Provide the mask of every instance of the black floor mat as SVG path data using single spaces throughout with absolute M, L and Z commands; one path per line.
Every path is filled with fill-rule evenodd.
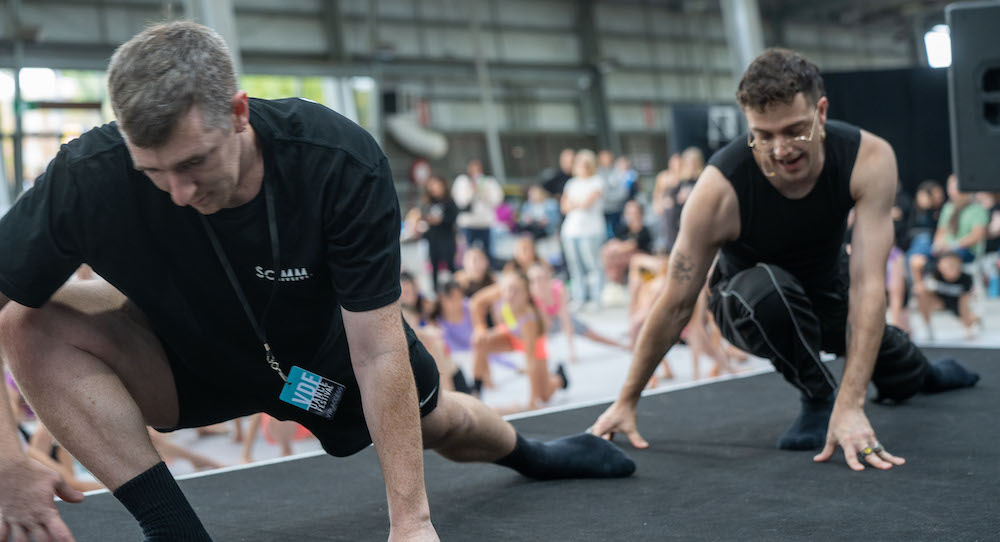
M 774 442 L 797 414 L 798 394 L 776 374 L 768 374 L 647 397 L 640 404 L 640 429 L 652 447 L 640 452 L 619 441 L 639 463 L 635 476 L 623 480 L 532 482 L 496 465 L 452 464 L 429 452 L 426 457 L 427 482 L 433 520 L 443 541 L 543 540 L 560 541 L 651 540 L 873 541 L 1000 541 L 1000 363 L 997 350 L 928 350 L 929 357 L 954 356 L 984 377 L 975 388 L 936 395 L 919 395 L 903 406 L 867 405 L 866 410 L 881 441 L 892 453 L 907 458 L 908 464 L 883 473 L 871 468 L 857 474 L 847 467 L 840 451 L 828 464 L 813 464 L 813 452 L 779 452 Z M 386 540 L 388 527 L 384 488 L 372 448 L 345 460 L 320 457 L 186 480 L 181 484 L 216 541 Z M 96 495 L 79 505 L 60 504 L 59 509 L 79 541 L 138 540 L 138 529 L 122 507 L 110 495 Z M 603 410 L 604 405 L 522 419 L 514 424 L 528 436 L 551 438 L 586 429 Z M 843 364 L 835 362 L 835 375 L 840 373 Z

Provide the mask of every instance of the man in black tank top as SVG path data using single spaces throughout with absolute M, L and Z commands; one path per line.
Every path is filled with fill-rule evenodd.
M 747 119 L 750 133 L 715 153 L 694 188 L 683 214 L 678 238 L 671 254 L 668 282 L 641 332 L 629 376 L 617 400 L 597 421 L 591 431 L 602 437 L 624 432 L 635 447 L 648 447 L 636 429 L 635 406 L 649 377 L 688 321 L 717 252 L 718 259 L 711 277 L 710 306 L 725 337 L 738 347 L 772 361 L 778 371 L 801 392 L 802 413 L 778 441 L 778 448 L 802 450 L 824 448 L 815 461 L 828 461 L 839 444 L 851 469 L 863 470 L 863 462 L 883 470 L 905 462 L 882 448 L 863 410 L 867 383 L 874 382 L 881 398 L 900 402 L 920 391 L 933 392 L 973 385 L 979 377 L 951 360 L 931 364 L 900 330 L 885 324 L 885 267 L 894 236 L 891 215 L 898 175 L 893 150 L 885 140 L 845 123 L 827 119 L 828 103 L 817 66 L 791 50 L 770 49 L 753 61 L 739 84 L 738 98 Z M 840 391 L 832 374 L 820 359 L 820 350 L 847 357 Z M 842 246 L 847 214 L 853 206 L 857 215 L 849 263 Z

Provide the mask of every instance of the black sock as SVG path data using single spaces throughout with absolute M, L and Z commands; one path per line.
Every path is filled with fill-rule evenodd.
M 974 386 L 979 379 L 979 375 L 966 369 L 953 359 L 947 358 L 930 363 L 921 391 L 928 393 L 933 393 L 946 391 L 954 389 Z
M 629 476 L 635 471 L 635 464 L 626 454 L 611 442 L 587 433 L 579 434 L 548 442 L 525 438 L 518 434 L 516 446 L 512 452 L 495 463 L 515 470 L 525 476 L 536 479 L 545 480 L 572 478 L 604 478 Z
M 560 363 L 557 366 L 555 373 L 557 375 L 562 379 L 562 383 L 561 388 L 565 390 L 569 385 L 568 378 L 566 373 L 564 364 Z
M 455 390 L 460 393 L 471 394 L 472 390 L 469 386 L 463 372 L 459 369 L 456 370 L 452 377 L 452 380 Z
M 822 447 L 825 443 L 829 420 L 832 410 L 835 396 L 832 394 L 825 398 L 819 399 L 809 399 L 803 396 L 801 400 L 802 409 L 799 416 L 778 440 L 777 445 L 778 449 L 793 450 L 813 450 Z
M 482 394 L 483 381 L 480 379 L 474 379 L 472 390 L 472 395 L 478 398 L 481 398 Z
M 119 487 L 113 494 L 128 510 L 138 522 L 146 541 L 212 541 L 210 537 L 165 464 L 161 462 Z

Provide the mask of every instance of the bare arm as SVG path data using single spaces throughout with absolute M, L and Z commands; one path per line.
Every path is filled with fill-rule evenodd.
M 656 300 L 648 318 L 640 330 L 633 362 L 618 401 L 634 405 L 660 360 L 676 342 L 683 328 L 689 321 L 700 293 L 706 281 L 706 275 L 718 250 L 725 242 L 738 236 L 739 216 L 735 193 L 728 182 L 716 168 L 710 167 L 703 175 L 682 214 L 680 231 L 669 261 L 665 287 Z
M 578 207 L 585 209 L 590 207 L 594 205 L 599 202 L 603 195 L 603 190 L 597 190 L 588 195 L 584 202 Z
M 1000 236 L 1000 211 L 992 211 L 990 217 L 987 230 L 990 237 L 995 237 Z
M 843 448 L 847 463 L 855 470 L 864 469 L 856 454 L 867 447 L 876 447 L 877 438 L 863 410 L 867 386 L 872 375 L 885 326 L 885 269 L 894 234 L 891 214 L 896 188 L 897 170 L 894 154 L 888 142 L 863 131 L 861 147 L 851 181 L 851 192 L 855 200 L 856 222 L 853 232 L 850 262 L 850 283 L 847 328 L 847 355 L 843 378 L 830 419 L 826 447 L 815 459 L 822 461 L 830 457 L 838 444 Z M 891 468 L 891 462 L 900 465 L 903 461 L 885 452 L 867 456 L 869 464 L 881 468 Z
M 625 383 L 616 401 L 598 419 L 590 431 L 596 435 L 611 439 L 616 432 L 624 433 L 635 448 L 649 447 L 636 428 L 636 405 L 645 386 L 661 359 L 677 340 L 681 331 L 690 318 L 717 251 L 726 241 L 738 238 L 740 222 L 736 195 L 729 183 L 717 168 L 710 166 L 701 175 L 682 214 L 678 238 L 670 257 L 665 284 L 640 331 L 633 360 Z
M 381 466 L 386 486 L 390 523 L 390 539 L 401 535 L 405 536 L 432 530 L 424 480 L 422 435 L 417 393 L 409 358 L 408 346 L 403 329 L 398 301 L 390 305 L 371 311 L 354 313 L 342 309 L 343 317 L 352 363 L 360 389 L 365 417 Z
M 486 329 L 486 318 L 490 308 L 498 301 L 500 294 L 500 290 L 498 284 L 493 284 L 483 288 L 474 294 L 469 303 L 470 309 L 470 317 L 472 321 L 474 329 Z
M 574 208 L 572 203 L 567 192 L 564 190 L 560 200 L 560 208 L 563 215 L 567 214 Z
M 957 240 L 956 243 L 960 248 L 971 249 L 986 238 L 986 226 L 983 225 L 973 227 L 969 234 Z
M 17 433 L 17 422 L 11 407 L 11 398 L 5 381 L 0 387 L 0 481 L 0 536 L 0 540 L 13 531 L 32 534 L 40 539 L 44 531 L 51 541 L 72 542 L 73 538 L 54 505 L 53 494 L 69 502 L 81 502 L 83 495 L 68 485 L 57 472 L 30 459 L 21 446 Z M 11 301 L 0 292 L 0 313 Z M 2 355 L 0 355 L 0 373 L 4 372 Z
M 852 251 L 850 258 L 850 282 L 847 336 L 847 364 L 837 401 L 860 408 L 864 405 L 865 393 L 875 362 L 885 324 L 885 275 L 886 263 L 893 239 L 893 227 L 890 213 L 896 189 L 896 162 L 890 146 L 882 140 L 876 140 L 862 168 L 856 168 L 851 184 L 856 203 L 856 224 L 853 230 Z
M 23 452 L 17 434 L 17 423 L 11 407 L 12 399 L 8 391 L 6 381 L 0 387 L 0 424 L 0 461 L 5 462 L 26 457 Z M 6 296 L 0 293 L 0 313 L 10 300 Z M 5 368 L 3 358 L 0 354 L 0 373 L 5 373 Z

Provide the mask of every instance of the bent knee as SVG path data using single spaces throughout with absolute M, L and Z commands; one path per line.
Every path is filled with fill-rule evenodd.
M 92 313 L 57 302 L 50 302 L 39 308 L 31 308 L 16 304 L 9 304 L 0 314 L 0 347 L 4 360 L 10 367 L 12 372 L 44 370 L 50 363 L 61 364 L 62 356 L 47 355 L 60 348 L 69 345 L 102 357 L 119 351 L 117 344 L 126 342 L 132 320 L 121 311 Z
M 473 418 L 467 407 L 454 398 L 449 396 L 458 392 L 444 392 L 441 396 L 437 407 L 423 419 L 423 440 L 425 449 L 434 449 L 447 448 L 454 442 L 470 432 L 473 422 Z
M 0 347 L 3 353 L 3 359 L 12 372 L 20 369 L 20 362 L 39 345 L 44 341 L 44 337 L 48 336 L 58 328 L 58 316 L 48 305 L 38 309 L 31 308 L 15 303 L 9 303 L 0 313 Z

